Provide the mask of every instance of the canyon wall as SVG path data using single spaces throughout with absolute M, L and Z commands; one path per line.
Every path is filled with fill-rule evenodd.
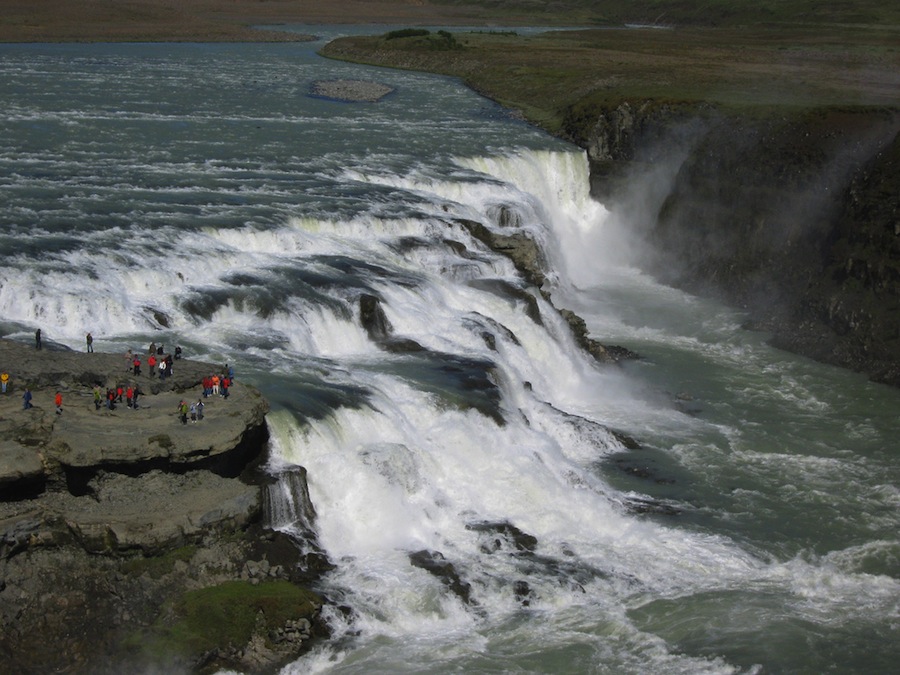
M 748 326 L 768 331 L 775 346 L 867 374 L 874 380 L 900 386 L 900 110 L 883 108 L 769 108 L 729 110 L 706 105 L 632 101 L 609 107 L 573 106 L 567 113 L 564 135 L 588 151 L 593 194 L 628 217 L 629 238 L 641 266 L 665 282 L 702 295 L 711 295 L 748 312 Z

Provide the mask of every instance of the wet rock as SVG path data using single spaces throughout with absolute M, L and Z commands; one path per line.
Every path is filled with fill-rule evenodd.
M 409 554 L 411 565 L 425 570 L 440 579 L 447 587 L 467 604 L 473 603 L 471 596 L 471 585 L 463 581 L 452 563 L 446 560 L 444 555 L 437 551 L 422 550 Z
M 609 573 L 583 562 L 574 557 L 562 560 L 549 556 L 539 554 L 529 551 L 516 553 L 516 559 L 519 570 L 523 575 L 556 579 L 561 586 L 573 590 L 579 590 L 585 593 L 585 586 L 590 583 L 609 578 Z
M 624 502 L 626 509 L 631 513 L 645 515 L 654 515 L 675 516 L 680 515 L 681 510 L 665 502 L 647 497 L 627 497 Z
M 496 338 L 493 333 L 486 331 L 482 331 L 480 335 L 485 344 L 486 347 L 492 351 L 496 352 L 497 350 Z
M 388 337 L 391 331 L 391 326 L 380 304 L 380 300 L 375 296 L 368 294 L 362 294 L 359 299 L 360 313 L 360 319 L 363 327 L 369 335 L 370 339 L 377 341 L 381 341 Z
M 399 354 L 410 353 L 416 353 L 426 351 L 426 348 L 416 341 L 409 338 L 392 337 L 383 340 L 379 342 L 379 346 L 386 351 Z
M 533 593 L 527 581 L 519 580 L 514 583 L 513 588 L 516 599 L 525 607 L 529 606 Z
M 488 534 L 496 537 L 490 543 L 482 545 L 482 552 L 492 553 L 502 548 L 504 543 L 514 550 L 523 551 L 534 551 L 538 543 L 537 538 L 523 531 L 517 527 L 506 521 L 483 521 L 467 524 L 466 529 L 476 532 Z
M 628 349 L 620 346 L 606 346 L 591 338 L 584 319 L 568 309 L 559 309 L 560 314 L 570 327 L 577 342 L 582 348 L 600 362 L 613 363 L 625 359 L 639 359 L 639 355 Z
M 463 226 L 472 236 L 496 252 L 509 257 L 528 282 L 538 287 L 542 286 L 546 278 L 546 273 L 548 266 L 546 259 L 540 247 L 528 233 L 522 232 L 500 234 L 492 231 L 481 223 L 466 219 L 455 219 L 456 223 Z

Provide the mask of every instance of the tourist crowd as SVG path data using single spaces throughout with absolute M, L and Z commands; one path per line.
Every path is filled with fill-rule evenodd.
M 193 403 L 187 403 L 183 398 L 179 403 L 176 412 L 182 424 L 187 424 L 188 420 L 195 423 L 204 419 L 204 398 L 219 396 L 227 400 L 234 378 L 234 369 L 226 364 L 222 372 L 210 374 L 202 379 L 202 397 Z M 122 384 L 107 388 L 105 393 L 99 383 L 93 387 L 93 400 L 96 411 L 102 408 L 111 411 L 115 409 L 124 402 L 127 408 L 135 410 L 139 408 L 139 399 L 145 394 L 136 382 Z M 173 375 L 173 362 L 182 358 L 183 350 L 177 345 L 173 354 L 166 354 L 164 346 L 151 343 L 149 347 L 146 362 L 148 378 L 158 378 L 163 381 Z M 125 371 L 135 378 L 142 376 L 143 362 L 140 355 L 130 349 L 125 352 Z M 10 384 L 10 374 L 4 370 L 0 375 L 0 389 L 4 395 L 8 392 Z M 29 387 L 25 387 L 23 395 L 23 410 L 33 408 L 33 395 Z M 54 400 L 57 416 L 62 414 L 62 392 L 56 391 Z M 86 333 L 86 348 L 88 353 L 94 353 L 92 333 Z M 42 340 L 41 329 L 35 331 L 35 348 L 42 350 Z

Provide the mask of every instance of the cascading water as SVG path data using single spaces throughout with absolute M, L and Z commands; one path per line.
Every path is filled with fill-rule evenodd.
M 266 485 L 264 490 L 263 497 L 264 516 L 267 526 L 273 529 L 308 531 L 315 532 L 315 509 L 309 497 L 305 470 L 288 468 L 277 473 L 278 480 Z
M 506 117 L 501 110 L 447 79 L 325 62 L 304 45 L 7 45 L 0 47 L 0 87 L 7 110 L 0 126 L 0 252 L 0 313 L 4 335 L 27 340 L 39 325 L 47 342 L 78 348 L 89 329 L 99 350 L 115 351 L 153 341 L 183 345 L 188 356 L 235 364 L 238 377 L 257 385 L 270 401 L 274 483 L 266 493 L 269 523 L 302 539 L 310 531 L 336 568 L 321 579 L 321 590 L 352 612 L 328 614 L 335 635 L 284 672 L 821 672 L 886 672 L 897 661 L 898 531 L 897 393 L 855 376 L 774 351 L 740 326 L 742 316 L 655 283 L 626 263 L 617 229 L 629 217 L 590 200 L 584 153 Z M 543 294 L 527 283 L 511 261 L 475 238 L 473 224 L 499 235 L 526 235 L 537 243 L 548 266 Z M 397 90 L 374 106 L 306 97 L 313 79 L 379 79 Z M 632 348 L 645 358 L 620 366 L 600 365 L 580 349 L 556 308 L 574 309 L 599 340 Z

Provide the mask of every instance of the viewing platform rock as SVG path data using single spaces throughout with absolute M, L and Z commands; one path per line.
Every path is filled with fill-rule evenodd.
M 302 653 L 317 630 L 322 599 L 304 587 L 328 561 L 265 524 L 265 502 L 272 479 L 264 470 L 268 451 L 267 402 L 258 390 L 235 379 L 228 396 L 203 396 L 202 378 L 225 372 L 225 366 L 179 359 L 165 381 L 150 375 L 143 352 L 140 375 L 123 354 L 76 352 L 54 344 L 35 345 L 0 338 L 0 371 L 10 375 L 6 393 L 0 393 L 0 657 L 11 672 L 190 672 L 218 667 L 246 672 L 267 672 Z M 214 598 L 228 597 L 228 614 L 251 628 L 240 640 L 214 626 L 191 627 L 186 597 L 207 591 Z M 117 386 L 139 388 L 137 407 L 128 407 L 125 399 L 109 410 L 104 394 Z M 180 402 L 204 402 L 203 418 L 183 424 L 179 410 Z M 178 637 L 189 630 L 199 631 L 197 639 L 186 643 Z M 290 605 L 270 612 L 273 596 Z M 32 408 L 23 407 L 26 386 L 32 394 Z M 95 406 L 95 386 L 103 396 L 100 407 Z M 62 411 L 57 413 L 56 392 L 62 395 Z
M 168 545 L 216 521 L 245 521 L 258 507 L 258 488 L 235 479 L 264 452 L 268 437 L 264 419 L 269 406 L 258 390 L 235 380 L 227 396 L 203 397 L 202 378 L 224 372 L 224 366 L 179 359 L 174 362 L 173 375 L 163 380 L 149 374 L 144 353 L 139 376 L 123 354 L 83 353 L 0 340 L 0 370 L 11 374 L 6 394 L 0 394 L 0 524 L 27 511 L 39 520 L 65 519 L 68 532 L 84 538 L 86 547 L 151 548 Z M 125 397 L 111 411 L 106 404 L 106 391 L 120 386 L 139 390 L 137 408 L 127 407 Z M 180 402 L 203 403 L 203 420 L 183 424 L 179 412 Z M 0 555 L 20 537 L 0 528 Z M 31 391 L 33 408 L 23 408 L 23 397 L 26 387 Z M 94 388 L 98 386 L 103 399 L 99 409 L 95 406 Z M 62 394 L 62 413 L 56 413 L 55 393 Z

